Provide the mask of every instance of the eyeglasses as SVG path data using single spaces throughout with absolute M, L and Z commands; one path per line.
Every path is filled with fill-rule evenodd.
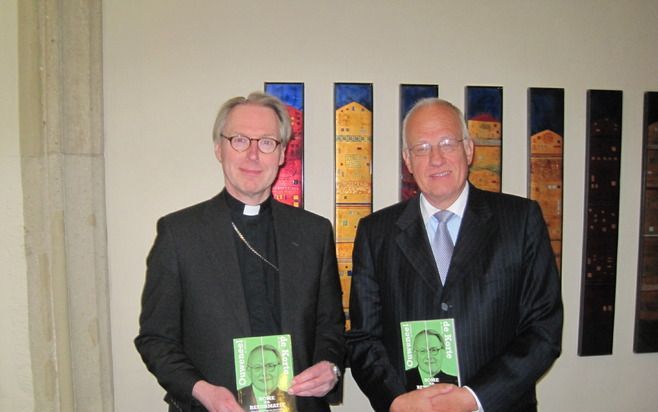
M 415 350 L 421 355 L 422 355 L 426 356 L 429 352 L 430 355 L 435 355 L 439 353 L 443 348 L 441 347 L 430 347 L 432 348 L 424 349 L 419 349 Z
M 239 152 L 243 152 L 249 149 L 253 141 L 257 142 L 257 144 L 259 151 L 265 154 L 273 153 L 281 142 L 271 137 L 252 138 L 239 134 L 230 137 L 220 134 L 220 136 L 228 140 L 233 149 Z
M 281 363 L 266 363 L 268 364 L 252 366 L 247 364 L 248 368 L 249 368 L 255 371 L 257 372 L 255 373 L 260 373 L 264 370 L 269 373 L 273 372 L 280 364 Z
M 420 143 L 412 146 L 407 149 L 415 156 L 425 156 L 429 155 L 431 151 L 433 146 L 437 146 L 442 153 L 451 153 L 455 151 L 459 146 L 459 144 L 465 139 L 458 139 L 447 137 L 442 139 L 435 145 L 428 143 Z

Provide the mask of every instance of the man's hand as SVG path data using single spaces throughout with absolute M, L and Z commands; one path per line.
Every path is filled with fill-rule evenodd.
M 334 387 L 338 380 L 333 371 L 333 365 L 327 361 L 321 361 L 305 370 L 293 378 L 292 382 L 292 386 L 288 389 L 288 393 L 298 396 L 310 396 L 321 397 L 325 395 Z
M 193 388 L 192 395 L 210 412 L 242 412 L 243 410 L 236 400 L 233 394 L 227 389 L 223 387 L 213 385 L 205 381 L 198 381 Z
M 426 388 L 409 392 L 399 396 L 394 400 L 390 408 L 390 412 L 419 412 L 423 411 L 442 412 L 471 412 L 478 409 L 476 401 L 467 389 L 447 384 L 438 384 Z
M 446 394 L 457 388 L 455 385 L 438 384 L 429 387 L 409 392 L 396 397 L 390 407 L 390 412 L 416 412 L 433 411 L 433 407 L 432 400 L 436 397 Z

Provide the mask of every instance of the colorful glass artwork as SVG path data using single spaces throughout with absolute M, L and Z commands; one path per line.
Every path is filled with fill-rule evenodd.
M 401 157 L 404 146 L 402 124 L 405 116 L 415 103 L 424 98 L 438 97 L 438 85 L 400 84 L 400 148 Z M 409 171 L 402 157 L 400 159 L 400 200 L 406 200 L 414 196 L 419 192 L 413 175 Z
M 272 83 L 266 82 L 264 91 L 279 98 L 286 104 L 291 121 L 292 132 L 290 140 L 286 148 L 284 165 L 280 169 L 278 176 L 272 188 L 272 194 L 275 199 L 283 203 L 297 207 L 303 207 L 303 186 L 304 122 L 304 83 Z
M 643 180 L 643 196 L 641 216 L 637 292 L 634 345 L 635 353 L 658 352 L 658 92 L 646 92 L 644 102 Z
M 528 93 L 529 156 L 529 197 L 539 203 L 547 226 L 558 269 L 561 267 L 563 206 L 563 159 L 564 137 L 564 89 L 552 88 L 529 88 Z
M 503 98 L 503 87 L 475 86 L 467 86 L 465 99 L 466 103 L 465 116 L 470 137 L 474 140 L 475 148 L 473 160 L 470 170 L 469 181 L 478 188 L 497 192 L 501 192 L 502 152 L 503 126 L 502 120 Z
M 619 210 L 621 146 L 622 142 L 622 92 L 609 90 L 589 90 L 587 94 L 587 152 L 586 167 L 584 248 L 578 351 L 579 356 L 603 355 L 612 353 L 614 322 Z
M 336 237 L 336 247 L 343 297 L 343 304 L 347 321 L 346 327 L 349 328 L 349 298 L 351 281 L 352 251 L 357 225 L 360 218 L 371 213 L 372 209 L 372 154 L 373 132 L 373 91 L 372 84 L 349 83 L 336 83 L 334 89 L 335 129 L 335 196 L 336 206 L 335 215 Z

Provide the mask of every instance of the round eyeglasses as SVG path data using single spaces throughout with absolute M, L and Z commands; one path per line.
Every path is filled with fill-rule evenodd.
M 416 349 L 419 355 L 427 356 L 428 354 L 432 356 L 434 356 L 440 352 L 443 348 L 444 347 L 429 347 L 431 348 L 423 349 Z
M 253 141 L 257 142 L 257 146 L 260 152 L 267 154 L 273 153 L 281 142 L 271 137 L 252 138 L 239 134 L 234 135 L 230 137 L 220 133 L 220 136 L 228 140 L 233 149 L 239 152 L 243 152 L 249 149 Z
M 247 367 L 253 370 L 257 373 L 262 373 L 264 370 L 269 373 L 274 372 L 274 370 L 281 364 L 279 363 L 265 363 L 267 364 L 257 365 L 247 365 Z
M 442 153 L 451 153 L 455 151 L 459 146 L 459 144 L 465 139 L 458 139 L 447 137 L 442 139 L 434 145 L 427 143 L 420 143 L 412 146 L 407 149 L 415 156 L 425 156 L 429 155 L 431 151 L 433 146 L 437 146 Z

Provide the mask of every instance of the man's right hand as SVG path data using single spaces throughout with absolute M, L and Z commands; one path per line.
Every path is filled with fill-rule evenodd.
M 210 412 L 243 412 L 243 410 L 231 392 L 227 388 L 219 386 L 213 385 L 205 381 L 197 381 L 193 388 L 192 395 Z
M 390 412 L 424 412 L 433 410 L 432 399 L 438 396 L 448 393 L 457 388 L 457 387 L 453 385 L 438 384 L 424 388 L 405 393 L 395 398 L 390 407 Z

